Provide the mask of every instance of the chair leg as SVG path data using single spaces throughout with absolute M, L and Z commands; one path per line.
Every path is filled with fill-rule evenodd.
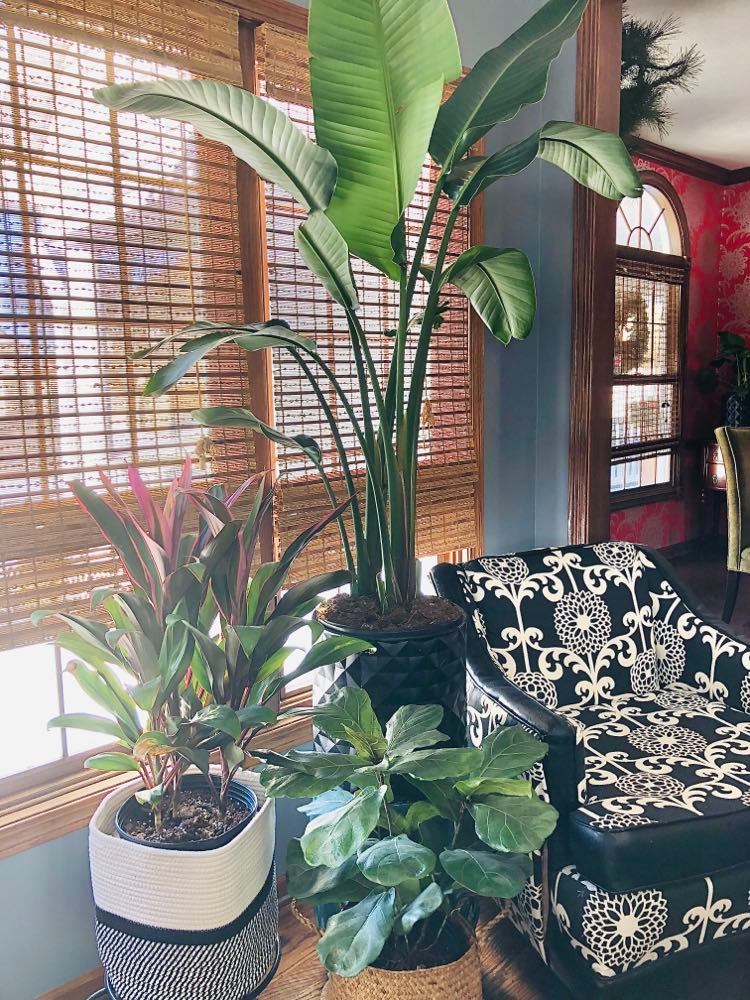
M 723 621 L 728 624 L 730 622 L 734 612 L 740 584 L 741 576 L 741 572 L 728 571 L 723 616 Z

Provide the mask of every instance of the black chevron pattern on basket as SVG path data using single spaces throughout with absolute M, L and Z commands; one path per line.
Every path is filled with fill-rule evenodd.
M 242 916 L 223 929 L 203 933 L 171 931 L 134 924 L 97 911 L 96 935 L 100 958 L 106 973 L 109 990 L 118 1000 L 244 1000 L 263 985 L 278 958 L 278 909 L 275 868 L 272 864 L 268 879 L 255 901 Z

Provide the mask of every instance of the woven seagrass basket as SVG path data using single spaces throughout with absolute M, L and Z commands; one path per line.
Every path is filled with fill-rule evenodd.
M 457 929 L 466 934 L 470 946 L 463 956 L 450 964 L 416 971 L 396 972 L 369 967 L 354 978 L 345 978 L 330 974 L 322 993 L 322 1000 L 483 1000 L 480 958 L 477 943 L 469 928 L 457 924 Z

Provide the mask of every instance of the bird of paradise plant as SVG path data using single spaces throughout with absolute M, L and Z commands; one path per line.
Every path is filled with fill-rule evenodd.
M 291 330 L 282 318 L 239 326 L 202 323 L 189 327 L 174 360 L 155 373 L 146 386 L 147 395 L 163 394 L 208 353 L 231 341 L 248 353 L 275 346 L 289 352 L 310 383 L 330 427 L 348 494 L 355 495 L 351 462 L 329 400 L 332 392 L 353 428 L 367 468 L 365 507 L 353 501 L 351 532 L 340 518 L 343 550 L 352 578 L 352 596 L 377 597 L 383 610 L 413 603 L 419 586 L 415 548 L 418 444 L 429 353 L 443 310 L 440 294 L 449 283 L 464 292 L 492 335 L 505 344 L 528 337 L 534 323 L 536 300 L 531 264 L 520 250 L 477 245 L 449 264 L 450 239 L 461 213 L 495 181 L 521 171 L 538 158 L 554 164 L 586 187 L 612 200 L 641 195 L 641 182 L 619 137 L 570 122 L 551 121 L 520 142 L 491 155 L 473 156 L 473 147 L 497 125 L 512 120 L 524 106 L 539 102 L 545 95 L 551 63 L 578 28 L 588 0 L 550 0 L 507 40 L 481 57 L 442 104 L 444 88 L 462 77 L 462 60 L 447 0 L 311 0 L 309 16 L 310 70 L 316 141 L 311 141 L 273 104 L 240 88 L 204 80 L 137 83 L 100 89 L 95 96 L 109 108 L 185 122 L 207 138 L 224 143 L 264 179 L 282 187 L 309 215 L 296 232 L 298 252 L 346 316 L 359 393 L 350 397 L 312 339 Z M 381 382 L 372 353 L 372 331 L 365 329 L 350 261 L 352 255 L 367 262 L 399 286 L 399 313 L 388 377 Z M 315 440 L 282 434 L 246 409 L 215 407 L 193 413 L 202 425 L 244 427 L 267 436 L 279 446 L 303 452 L 320 473 L 332 503 L 337 504 Z M 437 178 L 414 248 L 408 245 L 404 220 L 428 153 L 437 168 Z M 435 259 L 426 257 L 439 203 L 447 196 L 451 204 Z M 417 309 L 417 293 L 423 280 L 429 285 L 425 306 Z M 407 372 L 409 338 L 415 338 L 412 372 Z

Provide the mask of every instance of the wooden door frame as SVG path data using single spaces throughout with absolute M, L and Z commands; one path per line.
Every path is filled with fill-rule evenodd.
M 616 248 L 616 203 L 577 186 L 574 205 L 573 305 L 571 359 L 571 421 L 569 463 L 569 540 L 576 545 L 609 539 L 610 504 L 611 394 L 614 341 L 614 299 Z M 620 77 L 622 25 L 622 0 L 590 0 L 577 40 L 577 69 L 576 122 L 619 133 Z

